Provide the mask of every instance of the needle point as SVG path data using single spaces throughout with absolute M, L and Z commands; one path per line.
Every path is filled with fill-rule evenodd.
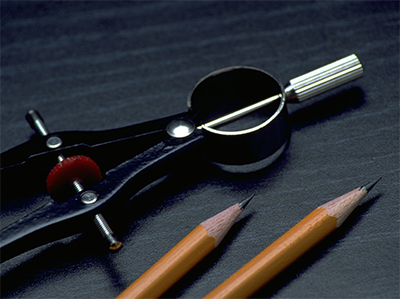
M 254 193 L 253 195 L 239 203 L 239 207 L 242 209 L 244 209 L 248 204 L 254 196 Z

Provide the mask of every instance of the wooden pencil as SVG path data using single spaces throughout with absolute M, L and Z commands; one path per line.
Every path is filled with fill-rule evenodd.
M 273 243 L 235 273 L 206 296 L 205 298 L 248 298 L 320 241 L 342 224 L 362 199 L 372 188 L 378 181 L 354 190 L 318 207 L 302 220 Z
M 234 205 L 201 223 L 141 276 L 116 298 L 126 298 L 158 298 L 215 248 L 217 247 L 235 222 L 252 197 Z

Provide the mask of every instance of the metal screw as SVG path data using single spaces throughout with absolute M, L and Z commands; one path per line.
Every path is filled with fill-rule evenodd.
M 72 186 L 74 189 L 76 193 L 80 193 L 80 192 L 84 191 L 84 187 L 82 183 L 80 182 L 82 181 L 76 180 L 72 182 Z M 82 198 L 82 194 L 81 197 L 82 202 L 83 202 Z
M 117 240 L 113 232 L 103 216 L 100 213 L 95 215 L 93 219 L 96 225 L 103 236 L 108 242 L 109 244 L 109 249 L 115 251 L 121 248 L 122 244 L 121 242 Z M 82 193 L 80 197 L 83 204 L 91 204 L 95 203 L 98 199 L 98 194 L 95 192 L 91 190 Z M 83 189 L 82 183 L 81 185 L 79 181 L 76 181 L 72 184 L 77 183 L 78 188 L 82 187 Z
M 93 219 L 96 225 L 103 236 L 108 242 L 109 244 L 109 249 L 115 251 L 121 248 L 122 244 L 121 242 L 117 240 L 113 232 L 103 216 L 100 213 L 95 215 Z M 81 198 L 82 203 L 87 204 L 91 204 L 95 203 L 98 199 L 98 194 L 95 192 L 90 190 L 82 193 L 80 198 Z M 75 180 L 74 184 L 76 182 L 80 182 Z M 82 186 L 81 183 L 80 186 Z
M 121 248 L 122 244 L 121 242 L 117 240 L 113 232 L 104 218 L 101 214 L 98 214 L 94 216 L 94 221 L 103 236 L 109 243 L 109 249 L 115 251 Z

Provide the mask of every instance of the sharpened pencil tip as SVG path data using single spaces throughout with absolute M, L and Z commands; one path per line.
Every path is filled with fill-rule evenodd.
M 380 178 L 375 181 L 367 184 L 360 188 L 360 190 L 363 189 L 367 191 L 368 192 L 382 179 Z
M 253 195 L 239 203 L 239 207 L 243 210 L 248 204 L 254 196 L 254 193 Z

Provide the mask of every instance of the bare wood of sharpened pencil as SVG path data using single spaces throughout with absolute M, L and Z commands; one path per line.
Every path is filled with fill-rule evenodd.
M 268 247 L 230 277 L 204 298 L 247 298 L 253 294 L 320 241 L 342 224 L 368 192 L 378 181 L 354 190 L 318 207 L 302 220 Z
M 235 222 L 252 197 L 234 205 L 201 223 L 148 270 L 116 298 L 158 298 L 215 248 L 217 247 Z

